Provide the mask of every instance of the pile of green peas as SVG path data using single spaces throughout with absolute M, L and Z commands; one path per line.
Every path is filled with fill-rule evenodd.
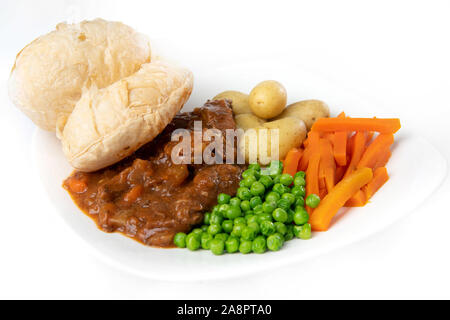
M 177 233 L 174 238 L 174 243 L 177 247 L 184 248 L 194 251 L 202 248 L 210 251 L 217 256 L 226 252 L 231 253 L 239 252 L 243 254 L 254 253 L 263 253 L 267 251 L 279 251 L 285 243 L 295 237 L 306 240 L 311 239 L 311 226 L 308 222 L 309 216 L 305 206 L 314 208 L 319 205 L 320 199 L 317 195 L 313 194 L 305 198 L 306 190 L 305 172 L 301 171 L 297 172 L 294 177 L 288 174 L 283 174 L 283 165 L 281 161 L 272 161 L 268 168 L 262 169 L 259 164 L 250 164 L 247 170 L 243 172 L 241 181 L 235 197 L 225 194 L 219 194 L 217 200 L 218 204 L 209 212 L 205 213 L 203 225 L 192 230 L 189 234 Z

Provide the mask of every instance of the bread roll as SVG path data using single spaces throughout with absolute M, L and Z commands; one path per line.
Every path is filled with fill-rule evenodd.
M 131 75 L 141 68 L 142 64 L 150 62 L 151 53 L 149 40 L 143 35 L 136 32 L 131 28 L 121 23 L 97 19 L 92 21 L 86 21 L 76 24 L 59 24 L 54 31 L 38 38 L 23 49 L 17 56 L 16 61 L 11 73 L 9 84 L 9 94 L 14 104 L 19 108 L 39 126 L 44 129 L 54 131 L 58 121 L 64 123 L 82 94 L 82 89 L 94 85 L 99 88 L 103 88 L 123 78 Z
M 93 87 L 85 91 L 73 110 L 60 134 L 65 155 L 73 167 L 82 171 L 94 171 L 112 164 L 131 154 L 142 145 L 150 141 L 163 130 L 181 108 L 190 95 L 193 84 L 193 77 L 190 71 L 172 66 L 162 61 L 155 61 L 148 64 L 144 64 L 138 72 L 131 76 L 118 81 L 108 87 L 101 89 Z

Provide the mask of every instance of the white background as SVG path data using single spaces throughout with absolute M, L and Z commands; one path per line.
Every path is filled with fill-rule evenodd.
M 50 204 L 37 191 L 41 186 L 34 176 L 30 148 L 34 125 L 8 102 L 6 82 L 17 52 L 36 37 L 50 31 L 60 21 L 99 17 L 122 21 L 149 35 L 162 52 L 177 52 L 175 58 L 195 72 L 196 66 L 216 61 L 230 62 L 255 57 L 277 56 L 294 49 L 303 65 L 351 90 L 395 111 L 401 118 L 404 127 L 417 128 L 417 133 L 429 140 L 449 159 L 450 155 L 450 41 L 450 1 L 161 1 L 1 1 L 0 8 L 0 134 L 1 138 L 0 177 L 0 298 L 156 298 L 160 299 L 207 298 L 267 299 L 350 298 L 450 298 L 450 239 L 449 178 L 445 180 L 440 190 L 408 216 L 388 229 L 365 240 L 315 259 L 246 277 L 223 281 L 209 281 L 185 284 L 149 280 L 130 275 L 107 265 L 89 253 L 86 247 L 57 216 Z M 428 170 L 424 167 L 415 170 Z

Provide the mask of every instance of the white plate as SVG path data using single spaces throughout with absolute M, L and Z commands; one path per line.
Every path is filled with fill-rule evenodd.
M 208 251 L 191 252 L 185 249 L 159 249 L 144 246 L 119 234 L 109 234 L 98 230 L 94 222 L 77 208 L 67 193 L 61 186 L 64 179 L 72 172 L 62 153 L 60 143 L 53 134 L 37 129 L 33 141 L 33 160 L 46 192 L 63 220 L 104 259 L 116 266 L 142 276 L 155 279 L 178 281 L 190 281 L 223 278 L 237 276 L 300 261 L 357 241 L 381 230 L 403 217 L 417 207 L 440 185 L 447 173 L 447 162 L 436 149 L 424 139 L 411 134 L 406 123 L 402 123 L 403 127 L 397 135 L 392 157 L 388 165 L 390 180 L 372 199 L 364 208 L 345 209 L 345 213 L 340 215 L 328 232 L 314 234 L 312 239 L 308 241 L 297 240 L 289 241 L 281 251 L 257 255 L 228 254 L 218 257 L 213 255 Z M 322 78 L 307 72 L 305 68 L 273 60 L 261 60 L 221 67 L 213 70 L 195 70 L 196 78 L 195 89 L 186 109 L 200 105 L 208 98 L 223 90 L 234 89 L 246 91 L 262 79 L 277 79 L 285 85 L 290 95 L 290 101 L 309 98 L 320 98 L 327 101 L 335 114 L 343 110 L 354 116 L 396 116 L 401 118 L 401 114 L 395 114 L 395 110 L 388 111 L 350 93 Z

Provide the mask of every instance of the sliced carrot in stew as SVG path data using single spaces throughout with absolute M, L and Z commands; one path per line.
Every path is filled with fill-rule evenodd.
M 72 178 L 68 180 L 68 188 L 69 188 L 71 192 L 77 193 L 81 193 L 85 192 L 88 188 L 88 186 L 86 182 L 82 180 L 72 177 Z
M 141 195 L 143 190 L 143 186 L 141 185 L 136 185 L 127 192 L 124 197 L 124 201 L 131 203 L 135 202 L 140 196 Z

